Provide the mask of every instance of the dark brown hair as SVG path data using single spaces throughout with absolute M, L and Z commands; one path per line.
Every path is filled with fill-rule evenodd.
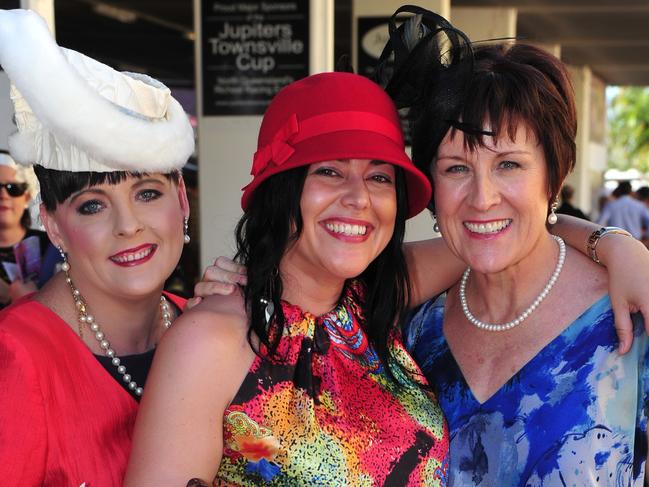
M 574 168 L 576 157 L 575 139 L 577 127 L 573 88 L 565 65 L 549 52 L 530 45 L 501 43 L 474 48 L 474 58 L 473 73 L 468 83 L 459 118 L 450 130 L 454 131 L 459 129 L 464 132 L 466 148 L 472 150 L 485 145 L 485 135 L 478 130 L 494 130 L 496 138 L 507 136 L 513 141 L 518 127 L 523 122 L 542 146 L 546 161 L 549 179 L 548 196 L 552 200 L 556 197 L 567 174 Z M 429 174 L 430 167 L 424 169 Z
M 558 195 L 564 179 L 575 166 L 576 155 L 577 115 L 572 84 L 565 64 L 544 49 L 524 44 L 498 44 L 475 48 L 475 61 L 467 95 L 462 111 L 461 122 L 483 129 L 486 122 L 496 131 L 496 137 L 502 137 L 506 134 L 513 141 L 518 127 L 522 122 L 530 129 L 542 147 L 548 170 L 549 182 L 548 195 L 552 200 Z M 465 133 L 465 142 L 471 150 L 484 145 L 484 135 L 470 133 Z

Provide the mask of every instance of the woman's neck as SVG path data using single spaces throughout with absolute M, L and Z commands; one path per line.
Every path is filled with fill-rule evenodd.
M 482 321 L 492 323 L 504 323 L 514 318 L 524 311 L 538 296 L 546 285 L 555 269 L 559 253 L 558 245 L 550 235 L 544 234 L 531 252 L 520 261 L 499 272 L 493 273 L 482 273 L 472 270 L 467 286 L 466 295 L 472 314 Z
M 141 353 L 151 349 L 156 345 L 165 329 L 162 323 L 160 304 L 161 291 L 135 298 L 110 295 L 93 289 L 88 285 L 84 286 L 83 279 L 78 282 L 71 276 L 87 307 L 86 314 L 92 315 L 112 347 L 120 355 L 127 355 Z M 79 334 L 78 315 L 70 287 L 66 282 L 64 272 L 59 272 L 40 294 L 45 294 L 48 302 L 44 302 L 70 324 L 75 332 Z M 94 353 L 103 353 L 88 324 L 84 324 L 81 331 L 84 341 Z
M 289 262 L 282 261 L 280 268 L 280 272 L 283 284 L 283 292 L 282 299 L 295 305 L 300 307 L 303 311 L 309 312 L 316 316 L 320 316 L 334 308 L 338 302 L 346 280 L 336 277 L 329 277 L 320 275 L 316 276 L 303 272 Z
M 21 241 L 25 237 L 27 230 L 21 226 L 13 226 L 5 228 L 0 227 L 0 247 L 9 247 L 14 245 Z

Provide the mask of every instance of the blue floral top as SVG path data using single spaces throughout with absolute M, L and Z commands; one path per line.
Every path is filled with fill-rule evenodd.
M 451 439 L 449 485 L 506 486 L 581 486 L 585 485 L 642 486 L 647 454 L 647 411 L 649 407 L 649 342 L 640 316 L 634 316 L 634 341 L 632 350 L 621 357 L 616 351 L 617 341 L 609 296 L 604 296 L 589 308 L 519 371 L 508 383 L 482 404 L 475 399 L 451 353 L 442 331 L 445 295 L 416 309 L 403 327 L 406 345 L 435 391 L 449 425 Z

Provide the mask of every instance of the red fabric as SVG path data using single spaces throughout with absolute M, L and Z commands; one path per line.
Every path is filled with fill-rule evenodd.
M 85 483 L 85 487 L 100 487 L 121 486 L 131 445 L 133 427 L 138 404 L 105 370 L 71 328 L 49 309 L 32 299 L 26 299 L 0 312 L 0 477 L 2 485 L 76 487 Z M 168 296 L 182 309 L 185 301 L 174 296 Z
M 393 102 L 382 88 L 367 78 L 352 73 L 336 72 L 311 75 L 286 86 L 273 98 L 264 115 L 259 133 L 257 151 L 253 157 L 252 180 L 243 190 L 241 204 L 245 212 L 256 188 L 270 177 L 283 171 L 319 162 L 341 159 L 366 159 L 383 161 L 403 168 L 408 192 L 408 218 L 416 215 L 426 207 L 430 199 L 432 190 L 427 176 L 414 166 L 405 150 L 399 117 Z

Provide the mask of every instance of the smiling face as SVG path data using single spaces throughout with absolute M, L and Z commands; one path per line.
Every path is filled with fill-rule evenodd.
M 392 165 L 368 160 L 352 159 L 322 162 L 310 165 L 305 180 L 300 204 L 303 228 L 298 240 L 288 250 L 283 260 L 286 265 L 312 276 L 342 280 L 359 276 L 387 245 L 393 234 L 397 209 L 395 179 L 395 170 Z
M 547 166 L 542 148 L 525 125 L 519 125 L 513 141 L 505 135 L 495 142 L 490 136 L 485 138 L 485 147 L 477 147 L 473 152 L 464 148 L 464 134 L 457 130 L 453 137 L 448 133 L 439 148 L 437 158 L 432 168 L 437 218 L 443 237 L 453 252 L 472 268 L 479 272 L 489 273 L 498 272 L 520 261 L 530 254 L 546 232 L 545 223 L 549 200 Z
M 183 180 L 177 185 L 161 174 L 152 174 L 139 178 L 130 176 L 118 184 L 99 184 L 74 193 L 50 213 L 42 212 L 45 225 L 52 241 L 67 252 L 71 269 L 70 273 L 78 288 L 87 296 L 96 293 L 107 293 L 111 295 L 132 298 L 160 291 L 166 279 L 177 265 L 183 246 L 183 218 L 189 212 Z
M 6 229 L 9 228 L 16 228 L 20 227 L 20 221 L 25 210 L 26 206 L 30 199 L 29 191 L 24 191 L 22 195 L 14 197 L 8 194 L 6 186 L 0 189 L 0 228 Z M 16 179 L 16 170 L 11 167 L 4 165 L 0 165 L 0 183 L 5 184 L 11 183 L 20 185 L 23 183 L 18 183 Z

